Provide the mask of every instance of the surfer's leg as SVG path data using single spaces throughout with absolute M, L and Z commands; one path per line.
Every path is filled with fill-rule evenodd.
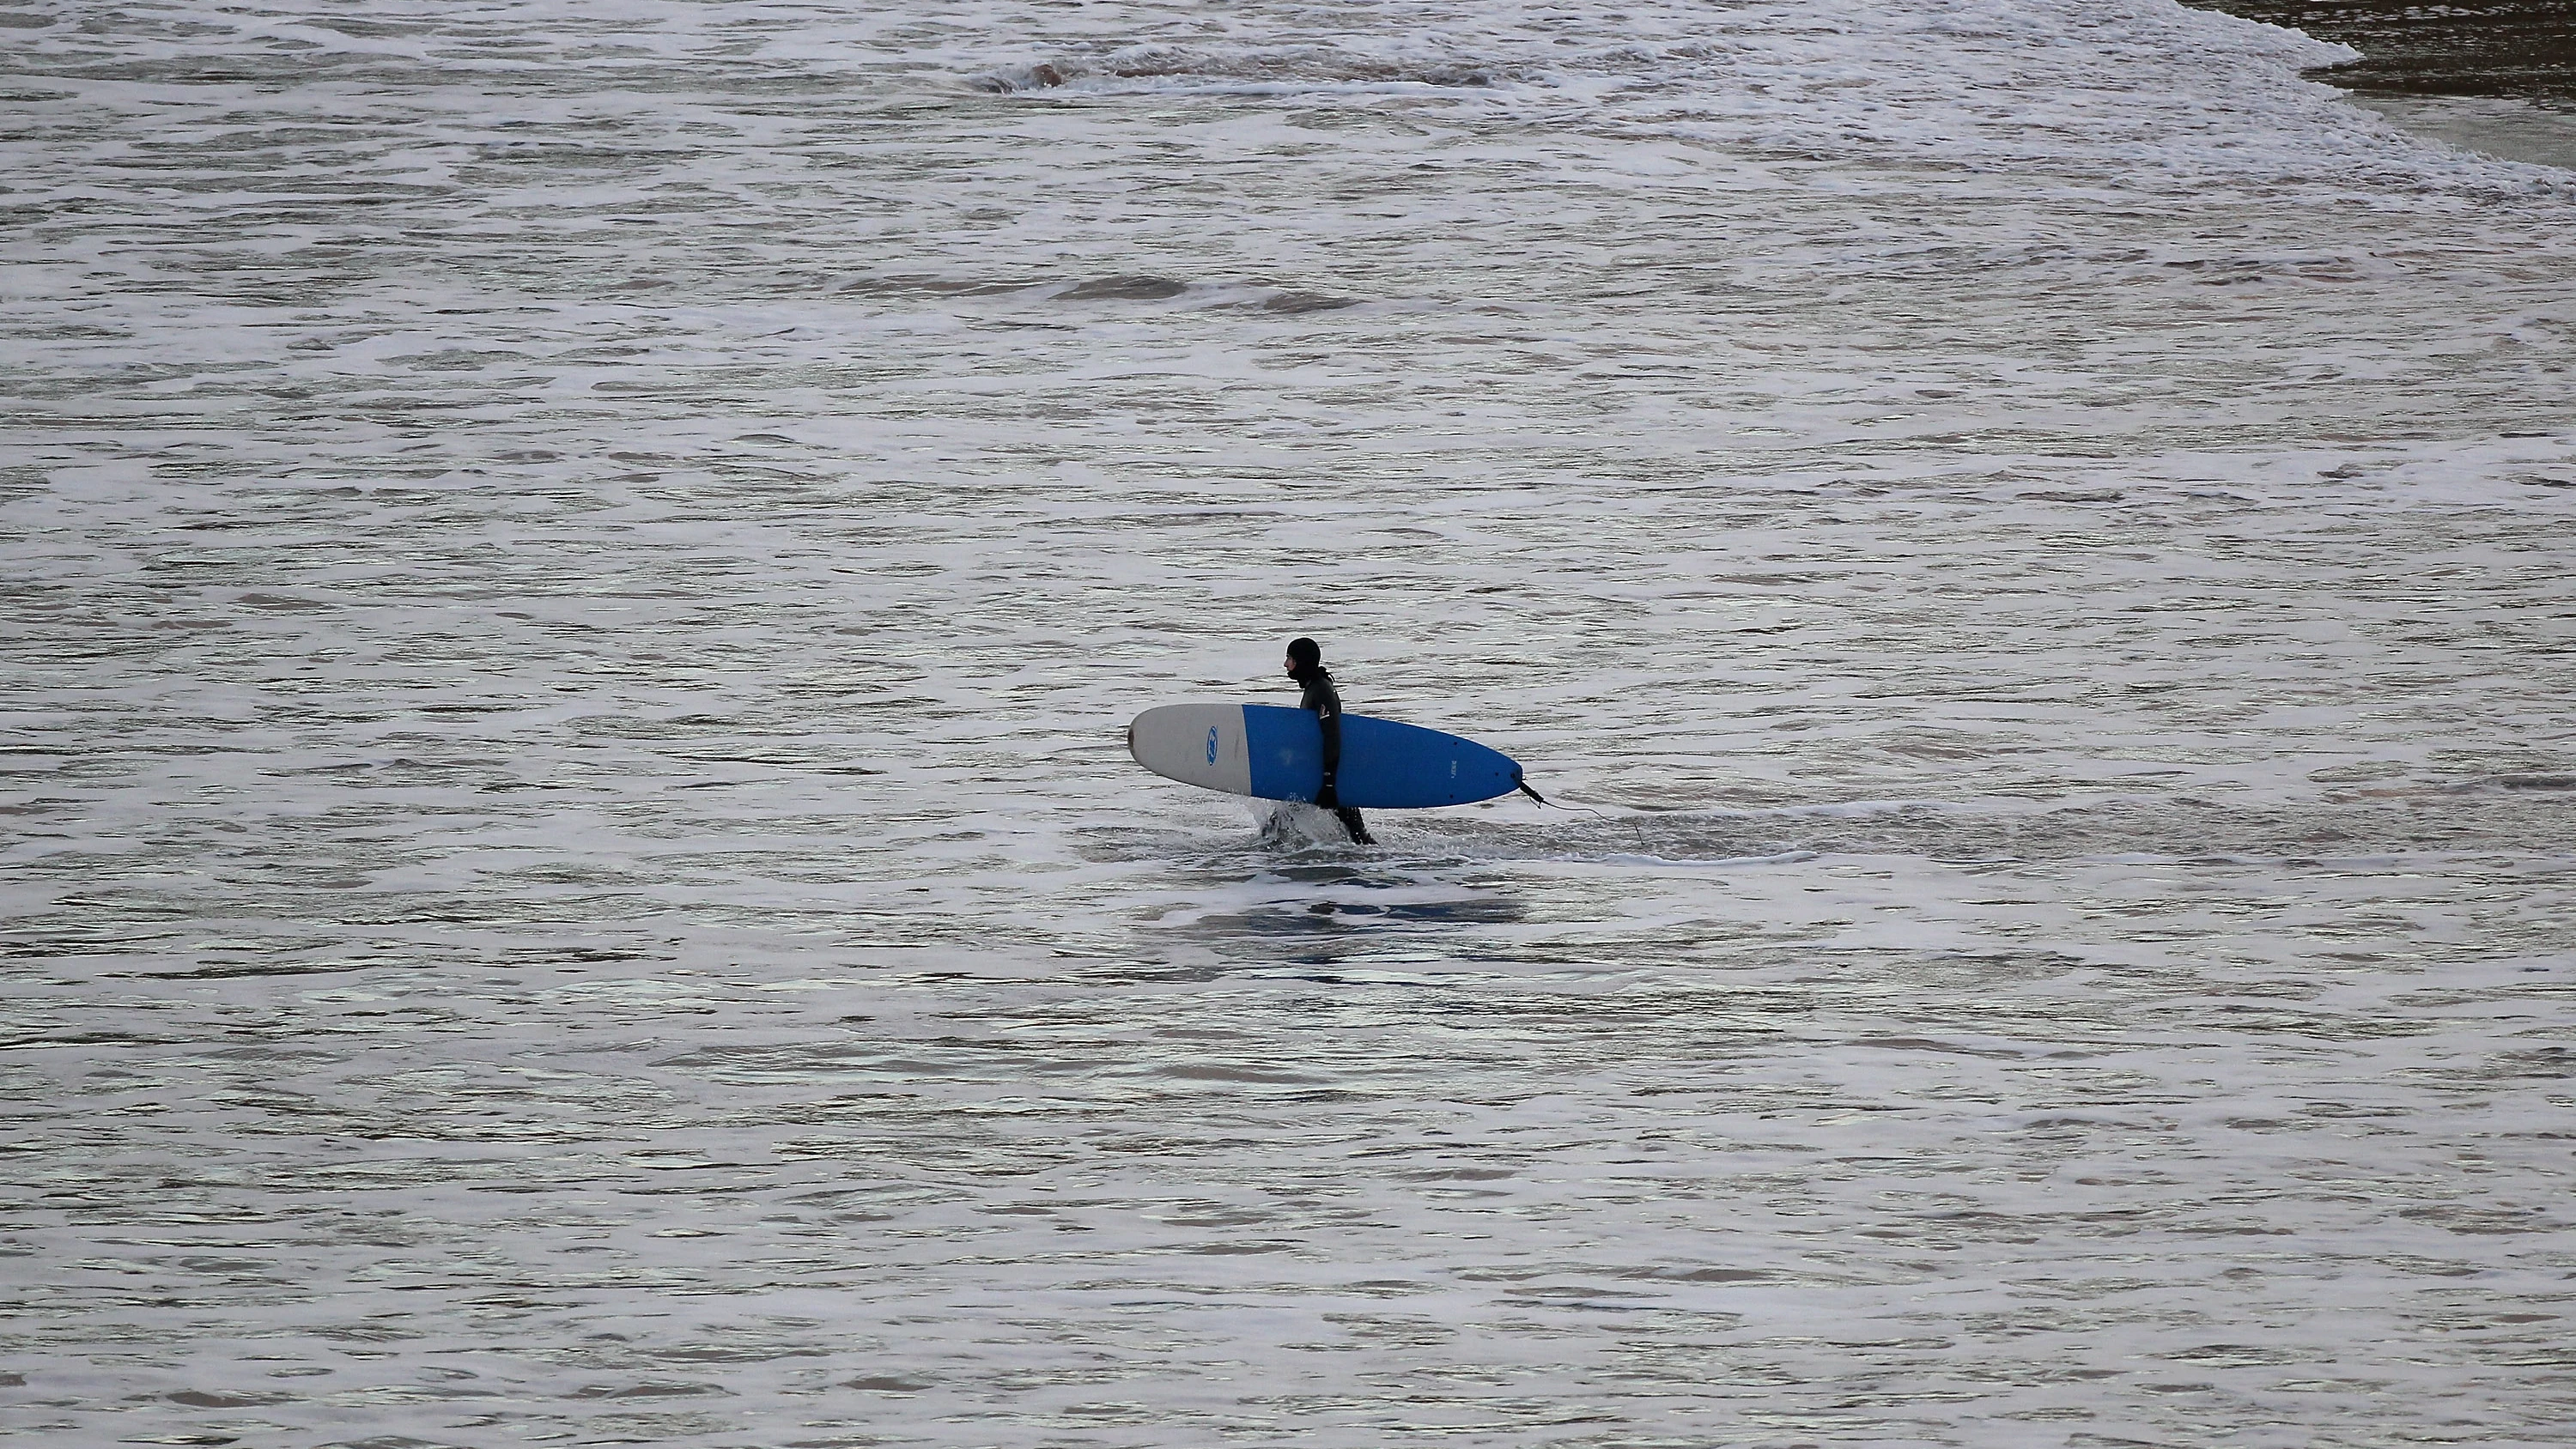
M 1360 811 L 1349 806 L 1336 809 L 1335 814 L 1347 831 L 1353 844 L 1370 845 L 1375 844 L 1366 828 Z

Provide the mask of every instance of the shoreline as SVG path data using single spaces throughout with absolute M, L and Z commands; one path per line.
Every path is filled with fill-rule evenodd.
M 2576 170 L 2576 9 L 2563 0 L 2463 0 L 2434 9 L 2414 0 L 2182 0 L 2190 6 L 2300 30 L 2316 38 L 2346 44 L 2364 53 L 2359 61 L 2306 71 L 2308 78 L 2343 89 L 2353 102 L 2417 133 L 2495 158 Z

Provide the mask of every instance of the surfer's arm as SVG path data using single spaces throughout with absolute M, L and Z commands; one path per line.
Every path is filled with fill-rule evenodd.
M 1317 711 L 1321 736 L 1322 778 L 1316 804 L 1332 806 L 1337 805 L 1336 780 L 1341 754 L 1341 719 L 1337 702 L 1327 701 Z

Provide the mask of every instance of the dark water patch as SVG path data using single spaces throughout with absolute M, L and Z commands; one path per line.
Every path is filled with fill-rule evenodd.
M 1391 85 L 1454 89 L 1488 89 L 1513 82 L 1520 73 L 1490 64 L 1459 58 L 1394 58 L 1352 53 L 1321 46 L 1238 49 L 1149 44 L 1127 48 L 1089 61 L 1066 58 L 1023 65 L 1004 66 L 963 77 L 965 87 L 991 94 L 1012 94 L 1055 89 L 1079 81 L 1159 81 L 1250 84 L 1300 89 L 1352 85 Z
M 1176 296 L 1187 290 L 1186 283 L 1167 278 L 1139 275 L 1127 275 L 1098 278 L 1078 284 L 1061 294 L 1063 300 L 1161 300 Z
M 1723 1283 L 1768 1281 L 1784 1275 L 1771 1270 L 1722 1267 L 1685 1268 L 1673 1267 L 1623 1271 L 1618 1276 L 1633 1278 L 1645 1278 L 1694 1283 Z
M 1355 300 L 1323 294 L 1300 292 L 1287 292 L 1267 299 L 1261 303 L 1262 309 L 1269 312 L 1292 315 L 1340 309 L 1355 305 Z
M 293 1402 L 295 1396 L 279 1392 L 183 1390 L 169 1395 L 172 1402 L 193 1407 L 210 1408 L 230 1408 L 259 1407 Z

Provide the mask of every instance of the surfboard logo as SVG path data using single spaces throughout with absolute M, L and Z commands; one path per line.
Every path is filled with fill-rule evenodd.
M 1219 752 L 1219 730 L 1215 727 L 1210 727 L 1207 736 L 1205 750 L 1206 761 L 1212 765 L 1216 762 Z

